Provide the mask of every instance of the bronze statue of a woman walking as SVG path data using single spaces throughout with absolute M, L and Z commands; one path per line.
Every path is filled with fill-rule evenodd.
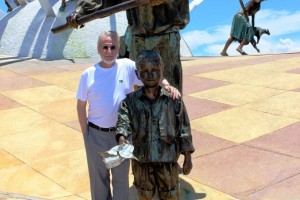
M 219 54 L 222 56 L 228 56 L 227 51 L 228 48 L 234 40 L 240 42 L 240 44 L 237 48 L 236 50 L 242 55 L 247 55 L 243 50 L 243 46 L 249 43 L 254 36 L 255 18 L 255 16 L 256 12 L 260 10 L 261 4 L 264 0 L 250 0 L 244 7 L 243 1 L 239 0 L 240 3 L 242 8 L 238 13 L 236 13 L 233 19 L 232 24 L 231 30 L 230 37 L 227 41 L 221 53 Z M 249 21 L 249 16 L 251 16 L 252 20 L 252 26 Z

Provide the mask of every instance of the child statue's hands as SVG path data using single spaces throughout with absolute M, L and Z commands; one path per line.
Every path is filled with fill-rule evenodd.
M 191 171 L 193 167 L 192 160 L 191 161 L 191 156 L 190 152 L 185 152 L 183 167 L 183 173 L 184 175 L 188 175 Z
M 120 136 L 118 140 L 118 144 L 120 145 L 125 143 L 129 143 L 128 142 L 125 138 L 124 136 Z

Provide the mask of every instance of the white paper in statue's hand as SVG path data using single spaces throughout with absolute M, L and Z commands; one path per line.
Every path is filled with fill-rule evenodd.
M 104 152 L 99 152 L 99 153 L 103 159 L 104 162 L 107 168 L 110 169 L 119 165 L 126 159 L 137 159 L 133 154 L 134 147 L 130 144 L 124 143 L 125 144 L 115 146 L 108 151 Z

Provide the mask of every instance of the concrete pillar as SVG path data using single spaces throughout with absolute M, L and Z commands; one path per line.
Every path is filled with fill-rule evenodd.
M 117 31 L 116 22 L 116 18 L 115 14 L 112 14 L 110 17 L 110 30 L 113 31 Z
M 28 3 L 24 0 L 15 0 L 18 1 L 19 4 L 23 6 L 24 6 Z
M 40 3 L 42 8 L 43 8 L 45 12 L 47 17 L 54 17 L 56 16 L 50 3 L 49 4 L 49 0 L 39 0 Z
M 14 0 L 7 0 L 8 4 L 10 5 L 12 9 L 14 9 L 18 7 L 18 4 L 17 6 Z
M 2 19 L 5 15 L 4 10 L 3 12 L 0 8 L 0 19 Z

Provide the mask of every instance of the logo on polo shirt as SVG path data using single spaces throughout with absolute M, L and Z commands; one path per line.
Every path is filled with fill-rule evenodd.
M 122 83 L 123 83 L 123 80 L 120 80 L 117 82 Z

